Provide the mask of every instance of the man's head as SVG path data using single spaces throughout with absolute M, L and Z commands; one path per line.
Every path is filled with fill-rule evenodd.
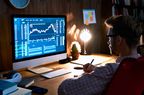
M 133 48 L 137 46 L 139 43 L 141 32 L 142 32 L 140 27 L 140 23 L 139 23 L 133 18 L 129 16 L 124 16 L 121 15 L 117 16 L 113 16 L 107 19 L 106 19 L 105 23 L 109 29 L 108 33 L 107 34 L 108 38 L 109 36 L 109 42 L 108 42 L 110 49 L 111 49 L 115 52 L 119 53 L 120 50 L 119 49 L 121 45 L 126 46 L 129 48 Z M 123 43 L 124 42 L 126 43 Z

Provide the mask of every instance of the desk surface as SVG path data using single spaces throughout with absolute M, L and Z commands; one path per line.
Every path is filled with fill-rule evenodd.
M 20 72 L 23 76 L 24 77 L 33 77 L 35 79 L 35 83 L 33 85 L 46 88 L 48 89 L 48 93 L 44 94 L 47 95 L 57 95 L 57 91 L 58 87 L 61 83 L 64 80 L 68 78 L 73 78 L 75 74 L 76 75 L 81 75 L 83 72 L 83 70 L 77 70 L 73 69 L 74 67 L 79 65 L 80 64 L 75 64 L 68 62 L 70 63 L 63 64 L 59 64 L 58 62 L 54 62 L 56 63 L 46 65 L 47 67 L 52 68 L 66 68 L 72 71 L 71 72 L 71 73 L 57 77 L 51 79 L 47 79 L 43 77 L 42 77 L 39 75 L 24 70 Z M 90 58 L 94 59 L 96 60 L 92 63 L 102 63 L 102 65 L 107 64 L 105 63 L 115 62 L 116 56 L 105 55 L 99 54 L 101 55 L 84 55 L 86 56 L 82 55 L 81 57 L 83 57 L 87 56 L 89 58 L 86 60 L 91 60 Z M 80 60 L 82 60 L 81 58 Z

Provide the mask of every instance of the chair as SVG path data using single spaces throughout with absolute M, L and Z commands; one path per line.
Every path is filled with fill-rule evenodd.
M 142 44 L 141 46 L 140 44 L 137 48 L 137 52 L 141 55 L 144 56 L 144 44 Z
M 137 59 L 132 58 L 128 58 L 122 61 L 119 67 L 113 77 L 111 81 L 108 85 L 103 95 L 144 95 L 144 57 L 141 57 Z

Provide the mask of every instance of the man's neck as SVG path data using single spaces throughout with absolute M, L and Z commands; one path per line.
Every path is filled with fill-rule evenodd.
M 121 57 L 128 56 L 137 56 L 138 55 L 137 51 L 137 47 L 135 47 L 130 49 L 126 48 L 120 51 L 122 52 L 118 55 Z
M 121 54 L 120 52 L 118 59 L 117 57 L 116 63 L 120 63 L 123 59 L 130 57 L 133 58 L 137 58 L 141 56 L 137 53 L 137 50 L 138 49 L 134 48 L 130 50 L 124 50 Z

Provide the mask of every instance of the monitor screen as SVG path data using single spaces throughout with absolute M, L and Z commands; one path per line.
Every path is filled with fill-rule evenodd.
M 67 58 L 66 57 L 66 17 L 64 16 L 60 16 L 38 15 L 14 15 L 12 18 L 13 40 L 12 47 L 13 45 L 13 69 L 17 69 L 29 67 L 33 67 L 47 63 L 49 63 L 63 59 Z

